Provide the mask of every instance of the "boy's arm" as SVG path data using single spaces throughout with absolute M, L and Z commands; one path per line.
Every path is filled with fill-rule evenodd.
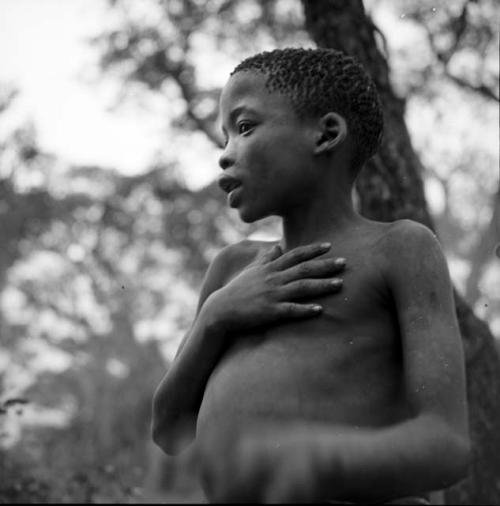
M 154 395 L 153 402 L 152 433 L 153 439 L 166 453 L 176 453 L 181 450 L 181 446 L 190 441 L 194 436 L 197 413 L 206 382 L 222 350 L 223 341 L 217 333 L 210 330 L 212 322 L 207 314 L 202 311 L 204 303 L 209 296 L 223 285 L 224 273 L 228 266 L 231 257 L 230 246 L 221 251 L 210 265 L 205 275 L 202 285 L 194 321 L 191 327 L 179 345 L 174 361 L 158 386 Z M 176 362 L 183 349 L 188 341 L 194 341 L 180 367 Z M 173 405 L 178 406 L 177 415 L 166 408 Z M 193 377 L 198 377 L 199 381 L 193 382 Z M 176 388 L 171 388 L 174 383 Z
M 324 445 L 320 453 L 326 458 L 325 469 L 338 469 L 338 494 L 334 497 L 345 498 L 383 499 L 428 492 L 448 487 L 465 476 L 469 458 L 469 447 L 464 360 L 461 339 L 455 309 L 452 287 L 446 261 L 436 237 L 428 228 L 410 220 L 401 220 L 393 225 L 384 246 L 386 263 L 385 274 L 396 306 L 402 342 L 402 355 L 406 395 L 412 414 L 411 418 L 399 424 L 381 429 L 340 431 L 330 436 L 330 453 Z
M 393 226 L 393 239 L 387 241 L 387 277 L 394 299 L 401 333 L 403 365 L 407 399 L 414 416 L 391 435 L 400 446 L 388 460 L 389 465 L 400 468 L 398 475 L 401 482 L 413 483 L 422 490 L 428 490 L 444 488 L 464 477 L 469 459 L 469 441 L 466 398 L 465 367 L 461 338 L 456 315 L 452 286 L 446 260 L 436 237 L 428 228 L 410 220 L 402 220 Z
M 316 501 L 328 498 L 340 500 L 381 500 L 428 492 L 447 487 L 464 476 L 468 465 L 469 449 L 466 404 L 464 362 L 451 285 L 446 263 L 437 240 L 428 229 L 414 222 L 403 221 L 396 224 L 386 241 L 387 277 L 397 310 L 402 340 L 402 354 L 407 396 L 412 412 L 411 418 L 401 423 L 382 428 L 364 428 L 336 427 L 320 424 L 262 429 L 254 434 L 243 435 L 228 450 L 232 458 L 228 459 L 228 470 L 218 469 L 219 497 L 223 500 L 236 500 L 246 484 L 252 490 L 264 483 L 259 499 L 268 502 L 296 500 Z M 234 488 L 226 488 L 223 476 L 229 471 Z M 267 469 L 268 479 L 262 480 L 263 469 Z
M 465 476 L 469 458 L 469 447 L 464 360 L 461 339 L 455 309 L 452 287 L 446 261 L 437 239 L 429 229 L 415 222 L 403 220 L 393 225 L 386 242 L 385 249 L 387 261 L 386 275 L 396 306 L 402 342 L 402 354 L 406 394 L 412 414 L 410 420 L 382 430 L 350 431 L 332 437 L 332 450 L 337 444 L 339 449 L 338 467 L 342 493 L 340 497 L 355 497 L 360 494 L 366 498 L 384 498 L 432 491 L 447 487 Z

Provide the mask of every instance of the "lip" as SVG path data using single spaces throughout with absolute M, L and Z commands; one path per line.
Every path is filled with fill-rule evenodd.
M 242 189 L 241 182 L 240 184 L 229 192 L 227 197 L 228 203 L 230 207 L 235 208 L 239 206 L 241 202 L 241 197 Z
M 218 184 L 221 189 L 228 194 L 229 194 L 242 185 L 240 180 L 228 174 L 222 174 L 218 180 Z

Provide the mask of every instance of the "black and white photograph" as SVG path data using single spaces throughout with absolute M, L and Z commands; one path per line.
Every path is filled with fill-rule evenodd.
M 493 0 L 35 0 L 0 0 L 0 504 L 189 504 L 228 503 L 283 504 L 500 505 L 500 4 Z

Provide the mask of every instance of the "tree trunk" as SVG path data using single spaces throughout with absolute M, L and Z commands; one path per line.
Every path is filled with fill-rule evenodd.
M 470 273 L 466 281 L 465 296 L 466 301 L 473 306 L 479 298 L 481 293 L 479 287 L 479 283 L 485 267 L 495 250 L 495 246 L 500 243 L 500 186 L 492 200 L 492 215 L 488 224 L 482 230 L 479 235 L 476 245 L 473 250 L 471 257 L 471 266 Z
M 318 46 L 338 49 L 357 58 L 371 75 L 376 84 L 383 104 L 385 125 L 384 138 L 379 153 L 366 164 L 357 181 L 362 215 L 385 222 L 407 217 L 420 222 L 435 230 L 425 199 L 421 175 L 423 171 L 421 162 L 413 149 L 404 118 L 405 101 L 395 95 L 390 82 L 388 61 L 378 49 L 376 37 L 379 32 L 365 12 L 362 0 L 302 0 L 308 32 Z M 500 383 L 500 358 L 495 348 L 493 336 L 485 323 L 476 317 L 460 295 L 455 291 L 456 308 L 465 350 L 470 428 L 473 447 L 473 460 L 467 478 L 445 492 L 446 502 L 458 504 L 500 504 Z

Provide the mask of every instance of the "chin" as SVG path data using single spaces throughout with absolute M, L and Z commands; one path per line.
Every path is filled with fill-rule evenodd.
M 270 213 L 260 212 L 257 210 L 247 209 L 243 208 L 239 208 L 238 210 L 241 220 L 246 223 L 253 223 L 257 221 L 265 218 L 272 215 Z
M 245 223 L 253 223 L 261 218 L 245 214 L 240 212 L 240 219 Z

